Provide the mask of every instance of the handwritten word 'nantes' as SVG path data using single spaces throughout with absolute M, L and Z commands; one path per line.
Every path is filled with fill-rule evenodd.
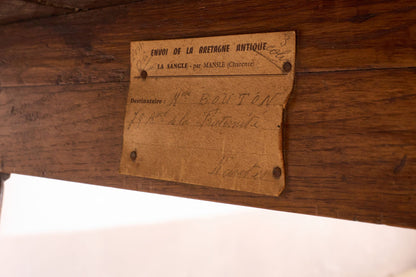
M 267 179 L 267 176 L 271 176 L 269 170 L 263 168 L 257 163 L 250 164 L 243 169 L 233 157 L 224 155 L 218 162 L 213 169 L 208 172 L 209 176 L 210 175 L 235 178 L 235 177 L 240 178 L 258 180 Z
M 200 46 L 197 53 L 201 54 L 220 53 L 225 53 L 231 51 L 231 44 L 220 44 L 218 45 L 208 45 Z M 256 43 L 249 42 L 245 43 L 239 43 L 235 45 L 235 52 L 252 51 L 261 51 L 267 49 L 267 42 L 258 42 Z M 169 52 L 169 48 L 155 48 L 150 50 L 150 56 L 166 56 Z M 172 49 L 173 55 L 180 55 L 181 53 L 192 54 L 194 53 L 194 48 L 195 47 L 191 46 L 186 48 L 183 52 L 181 47 Z

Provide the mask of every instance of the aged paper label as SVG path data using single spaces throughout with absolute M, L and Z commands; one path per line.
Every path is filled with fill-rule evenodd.
M 131 43 L 131 75 L 124 127 L 124 139 L 120 170 L 122 174 L 235 190 L 267 195 L 278 196 L 284 188 L 285 180 L 282 145 L 282 114 L 293 86 L 295 57 L 295 32 L 277 32 L 256 34 L 154 41 L 140 41 Z

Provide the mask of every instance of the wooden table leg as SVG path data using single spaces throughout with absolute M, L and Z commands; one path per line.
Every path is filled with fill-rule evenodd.
M 0 220 L 1 222 L 2 208 L 4 193 L 4 184 L 6 180 L 10 177 L 10 174 L 8 173 L 4 173 L 0 172 Z

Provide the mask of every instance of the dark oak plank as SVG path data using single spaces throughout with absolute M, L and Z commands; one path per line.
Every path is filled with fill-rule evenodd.
M 139 0 L 101 0 L 103 1 L 95 0 L 8 0 L 6 1 L 0 1 L 0 25 L 4 25 L 21 21 L 29 21 L 35 19 L 67 14 L 82 11 L 99 8 L 118 5 L 127 3 L 141 1 Z
M 297 0 L 271 1 L 213 0 L 193 1 L 189 0 L 173 1 L 145 1 L 45 19 L 4 26 L 0 26 L 0 86 L 25 86 L 129 81 L 129 41 L 207 36 L 259 32 L 297 30 L 297 72 L 308 72 L 381 68 L 393 68 L 416 67 L 416 2 L 403 0 L 393 1 L 315 1 Z
M 287 108 L 284 139 L 287 171 L 287 187 L 278 198 L 197 186 L 118 175 L 118 169 L 121 150 L 124 112 L 129 82 L 51 86 L 1 88 L 0 97 L 0 171 L 27 174 L 151 192 L 309 214 L 416 228 L 416 69 L 392 69 L 322 73 L 297 73 L 294 90 Z
M 70 10 L 66 8 L 61 7 L 47 6 L 43 6 L 36 3 L 22 0 L 9 0 L 5 1 L 0 1 L 0 25 L 8 24 L 10 23 L 38 18 L 46 17 L 63 14 L 70 12 Z
M 144 0 L 25 0 L 27 1 L 34 2 L 40 5 L 58 7 L 63 7 L 71 9 L 76 11 L 79 10 L 86 10 L 112 6 L 134 2 L 139 2 Z

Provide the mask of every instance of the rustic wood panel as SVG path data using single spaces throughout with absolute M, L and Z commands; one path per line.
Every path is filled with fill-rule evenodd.
M 129 81 L 129 42 L 137 40 L 162 39 L 274 31 L 296 30 L 298 43 L 297 72 L 306 72 L 384 68 L 414 67 L 416 63 L 416 2 L 403 0 L 393 1 L 309 1 L 305 0 L 267 1 L 217 0 L 193 1 L 189 0 L 173 1 L 156 0 L 139 2 L 28 22 L 24 22 L 0 27 L 0 86 L 48 85 Z
M 112 6 L 134 2 L 139 2 L 144 0 L 25 0 L 27 1 L 36 3 L 40 5 L 56 7 L 62 7 L 74 10 L 76 11 L 81 10 L 87 10 L 105 7 Z
M 273 209 L 416 228 L 416 1 L 275 1 L 209 0 L 195 1 L 71 0 L 31 1 L 37 8 L 21 8 L 20 13 L 13 10 L 21 1 L 15 0 L 0 4 L 0 21 L 8 13 L 14 21 L 37 17 L 47 18 L 0 26 L 0 171 L 42 176 L 75 181 Z M 118 175 L 118 168 L 121 150 L 124 112 L 129 76 L 129 42 L 136 40 L 177 38 L 286 30 L 296 30 L 298 43 L 295 87 L 287 108 L 284 138 L 287 170 L 287 186 L 280 198 Z M 57 17 L 48 16 L 74 11 L 83 11 Z
M 297 73 L 294 90 L 287 108 L 284 139 L 287 170 L 287 187 L 279 198 L 223 190 L 119 175 L 118 170 L 122 141 L 124 110 L 128 87 L 128 82 L 113 83 L 1 88 L 0 96 L 0 171 L 21 173 L 123 188 L 280 210 L 416 228 L 416 69 L 392 69 L 315 73 Z
M 0 1 L 0 25 L 8 24 L 16 22 L 43 18 L 71 13 L 93 9 L 103 7 L 112 6 L 120 4 L 140 1 L 138 0 L 101 0 L 103 1 L 95 0 L 54 0 L 8 0 L 6 1 Z
M 31 19 L 45 17 L 62 14 L 70 12 L 65 8 L 61 8 L 50 6 L 43 6 L 36 3 L 26 1 L 22 0 L 9 0 L 7 1 L 0 1 L 0 25 Z

